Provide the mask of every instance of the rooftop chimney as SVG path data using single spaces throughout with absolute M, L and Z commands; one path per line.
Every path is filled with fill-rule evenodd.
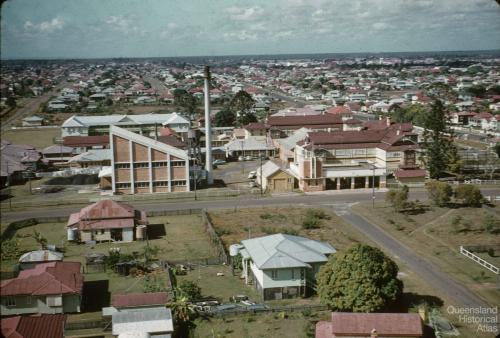
M 213 184 L 212 165 L 212 156 L 211 143 L 212 139 L 211 130 L 210 105 L 210 87 L 209 83 L 211 78 L 209 66 L 205 66 L 204 71 L 204 92 L 205 114 L 205 122 L 206 140 L 205 144 L 206 152 L 206 161 L 205 165 L 207 173 L 207 182 L 210 186 Z
M 391 118 L 388 116 L 386 119 L 387 126 L 389 127 L 391 124 Z

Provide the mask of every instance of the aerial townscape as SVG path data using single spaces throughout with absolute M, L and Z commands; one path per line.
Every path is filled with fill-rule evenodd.
M 295 0 L 259 1 L 123 1 L 2 1 L 0 93 L 1 134 L 0 201 L 0 292 L 1 338 L 213 338 L 217 337 L 418 338 L 499 338 L 500 272 L 500 3 L 488 0 L 394 1 Z

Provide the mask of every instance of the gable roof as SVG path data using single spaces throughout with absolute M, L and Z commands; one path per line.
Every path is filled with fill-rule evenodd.
M 98 135 L 96 136 L 67 136 L 63 138 L 63 145 L 70 147 L 84 147 L 100 145 L 109 145 L 109 135 Z
M 259 269 L 287 268 L 292 267 L 310 267 L 309 263 L 320 262 L 325 262 L 328 260 L 327 255 L 337 252 L 329 243 L 307 239 L 303 237 L 280 234 L 265 236 L 241 241 L 247 252 Z
M 423 333 L 422 321 L 419 315 L 415 313 L 355 313 L 333 312 L 331 319 L 331 328 L 333 334 L 344 335 L 368 335 L 374 328 L 380 336 L 392 335 L 397 336 L 411 336 L 420 337 Z
M 66 315 L 62 314 L 55 314 L 51 315 L 47 314 L 40 314 L 42 315 L 22 316 L 18 316 L 1 319 L 1 333 L 3 337 L 8 338 L 63 338 L 63 329 L 66 319 Z
M 189 125 L 189 121 L 177 113 L 163 114 L 157 114 L 149 113 L 151 114 L 128 115 L 124 114 L 120 115 L 84 116 L 80 116 L 74 115 L 65 121 L 62 125 L 63 128 L 68 127 L 78 127 L 101 126 L 120 124 L 128 124 L 133 123 L 138 125 L 145 124 L 152 124 L 157 123 L 161 125 L 176 124 L 185 124 Z
M 80 273 L 81 264 L 78 262 L 62 262 L 59 261 L 55 262 L 37 264 L 33 269 L 22 270 L 16 278 L 5 280 L 1 282 L 0 291 L 1 296 L 18 295 L 45 295 L 68 294 L 81 294 L 83 285 L 83 277 Z
M 136 307 L 152 305 L 165 305 L 169 300 L 168 293 L 164 292 L 157 292 L 153 293 L 141 293 L 121 294 L 117 294 L 113 295 L 111 301 L 111 305 L 116 308 Z
M 340 125 L 343 123 L 342 118 L 340 115 L 327 114 L 323 115 L 295 116 L 272 116 L 268 118 L 267 124 L 272 127 L 283 127 L 288 126 L 305 127 L 313 125 Z

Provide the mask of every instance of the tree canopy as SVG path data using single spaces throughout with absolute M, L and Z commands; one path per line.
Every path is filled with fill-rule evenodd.
M 218 112 L 215 115 L 214 119 L 214 123 L 216 127 L 225 127 L 234 126 L 234 125 L 236 121 L 236 114 L 230 110 L 228 109 L 223 109 Z
M 197 102 L 196 98 L 190 93 L 183 89 L 176 88 L 173 93 L 175 106 L 176 105 L 185 109 L 188 114 L 191 115 L 195 114 L 196 110 Z
M 233 112 L 238 113 L 246 113 L 251 109 L 252 109 L 255 103 L 254 99 L 252 97 L 248 92 L 241 90 L 232 98 L 232 99 L 229 104 L 229 107 Z
M 336 253 L 331 256 L 328 261 L 320 270 L 317 281 L 318 285 L 318 294 L 322 303 L 326 304 L 334 311 L 370 312 L 380 310 L 396 300 L 402 294 L 403 284 L 397 277 L 398 271 L 398 265 L 385 255 L 379 248 L 359 244 L 352 247 L 343 254 Z
M 448 128 L 445 108 L 440 100 L 435 100 L 431 107 L 431 109 L 427 111 L 423 118 L 424 136 L 423 148 L 424 152 L 423 160 L 429 172 L 431 178 L 437 178 L 441 177 L 454 161 L 457 161 L 456 150 L 453 142 L 453 134 Z

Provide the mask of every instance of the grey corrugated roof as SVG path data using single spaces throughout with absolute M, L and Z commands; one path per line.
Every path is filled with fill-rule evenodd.
M 337 252 L 329 243 L 296 236 L 280 234 L 276 234 L 241 241 L 253 261 L 259 269 L 285 268 L 294 267 L 310 267 L 309 263 L 318 262 L 325 262 L 328 260 L 327 255 Z
M 72 157 L 68 162 L 90 162 L 107 160 L 111 160 L 111 150 L 109 149 L 91 149 L 83 153 Z
M 66 120 L 62 125 L 62 127 L 72 127 L 108 125 L 116 125 L 133 123 L 138 125 L 143 124 L 151 124 L 158 123 L 159 125 L 178 124 L 185 124 L 189 125 L 189 121 L 178 114 L 174 112 L 169 114 L 151 114 L 129 115 L 115 115 L 93 116 L 79 116 L 75 115 Z
M 308 132 L 311 132 L 311 130 L 303 127 L 295 131 L 293 134 L 286 138 L 282 139 L 278 139 L 277 141 L 280 145 L 286 149 L 293 149 L 297 143 L 298 142 L 304 140 L 307 135 Z
M 240 151 L 243 149 L 244 151 L 257 150 L 272 150 L 275 148 L 272 144 L 268 144 L 264 141 L 260 141 L 256 137 L 252 136 L 245 139 L 240 139 L 231 141 L 225 145 L 226 149 L 230 151 Z
M 266 178 L 275 173 L 276 172 L 281 169 L 278 165 L 271 161 L 269 161 L 262 165 L 262 176 Z M 260 165 L 256 170 L 257 175 L 260 176 L 261 170 Z

